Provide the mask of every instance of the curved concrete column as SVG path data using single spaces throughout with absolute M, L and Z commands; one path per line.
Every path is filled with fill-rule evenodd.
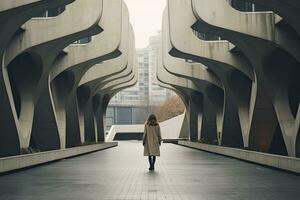
M 222 131 L 220 131 L 222 141 L 221 142 L 222 145 L 240 147 L 243 143 L 247 148 L 248 144 L 248 136 L 249 116 L 247 110 L 249 107 L 248 98 L 243 98 L 248 96 L 250 98 L 251 79 L 254 77 L 252 68 L 248 61 L 241 53 L 231 52 L 232 44 L 226 41 L 205 41 L 196 37 L 196 36 L 191 27 L 197 23 L 197 21 L 192 10 L 192 6 L 191 1 L 170 1 L 168 3 L 170 38 L 170 45 L 169 50 L 171 55 L 203 63 L 220 79 L 223 85 L 225 92 L 223 116 L 221 121 L 222 127 Z M 237 79 L 243 82 L 238 87 L 233 83 Z M 178 23 L 179 19 L 181 23 Z
M 100 18 L 101 20 L 103 5 L 103 0 L 92 0 L 89 2 L 82 0 L 77 0 L 72 3 L 66 6 L 65 11 L 55 17 L 40 17 L 34 18 L 26 22 L 22 27 L 25 30 L 24 33 L 17 36 L 13 38 L 6 50 L 5 61 L 6 64 L 10 63 L 15 57 L 30 48 L 44 43 L 62 38 L 67 39 L 66 36 L 71 36 L 71 35 L 91 28 L 91 27 L 95 28 L 95 26 L 102 31 L 98 25 Z M 89 13 L 89 15 L 83 17 L 77 13 Z M 79 38 L 85 36 L 83 33 Z M 76 23 L 69 23 L 73 21 L 76 21 Z M 74 41 L 78 40 L 75 37 Z
M 95 108 L 94 106 L 95 112 L 95 117 L 97 124 L 97 130 L 98 140 L 101 141 L 105 141 L 105 136 L 104 123 L 105 125 L 104 116 L 105 116 L 108 105 L 111 98 L 120 91 L 127 88 L 134 86 L 137 82 L 137 74 L 132 80 L 128 82 L 111 88 L 110 91 L 104 94 L 103 93 L 99 93 L 94 96 L 94 102 Z
M 157 69 L 157 78 L 161 83 L 169 85 L 179 91 L 184 91 L 180 93 L 185 95 L 185 103 L 187 100 L 186 106 L 188 119 L 189 133 L 189 138 L 194 141 L 195 141 L 201 138 L 200 133 L 202 122 L 202 101 L 202 94 L 198 91 L 199 89 L 194 82 L 188 79 L 182 77 L 176 76 L 175 75 L 168 72 L 164 66 L 163 60 L 162 55 L 163 57 L 162 50 L 162 45 L 159 50 L 159 53 Z
M 183 77 L 191 80 L 197 85 L 198 89 L 203 95 L 203 102 L 205 106 L 203 106 L 202 117 L 201 139 L 206 142 L 213 142 L 216 138 L 217 132 L 221 132 L 222 123 L 217 123 L 217 121 L 222 122 L 222 119 L 217 120 L 217 116 L 222 116 L 223 104 L 223 93 L 222 84 L 215 75 L 208 71 L 204 65 L 195 63 L 195 64 L 188 63 L 188 62 L 178 58 L 172 57 L 168 54 L 171 44 L 170 45 L 169 32 L 168 14 L 169 13 L 165 12 L 163 22 L 163 33 L 162 55 L 163 65 L 168 72 L 174 75 Z M 193 103 L 198 104 L 195 101 L 191 101 L 190 107 Z M 196 97 L 190 99 L 195 99 Z M 217 128 L 217 124 L 219 125 Z
M 133 30 L 130 25 L 127 32 L 127 36 L 122 39 L 121 49 L 124 53 L 120 56 L 114 59 L 106 61 L 100 64 L 95 65 L 88 70 L 84 75 L 81 80 L 79 84 L 80 88 L 79 87 L 78 94 L 82 91 L 88 90 L 90 94 L 83 98 L 78 95 L 80 101 L 79 105 L 81 130 L 84 130 L 86 126 L 85 124 L 87 118 L 84 116 L 91 115 L 86 111 L 88 107 L 91 107 L 94 96 L 94 94 L 104 86 L 108 87 L 119 83 L 120 84 L 123 82 L 118 80 L 125 77 L 129 75 L 132 79 L 132 61 L 134 54 L 134 37 Z M 98 138 L 104 139 L 104 137 L 98 132 Z M 96 110 L 96 112 L 100 112 Z
M 0 81 L 0 86 L 1 100 L 0 98 L 1 112 L 3 114 L 0 119 L 1 138 L 0 151 L 0 156 L 5 156 L 18 154 L 20 151 L 20 147 L 19 136 L 18 131 L 19 127 L 17 114 L 14 108 L 10 107 L 13 103 L 13 99 L 11 90 L 9 82 L 9 78 L 6 66 L 5 66 L 3 61 L 5 49 L 9 43 L 12 37 L 15 37 L 22 33 L 23 35 L 24 29 L 20 27 L 27 21 L 31 18 L 41 13 L 48 9 L 54 8 L 58 6 L 63 6 L 70 3 L 75 0 L 55 0 L 33 1 L 23 0 L 13 1 L 5 0 L 1 3 L 0 20 L 2 28 L 0 31 L 0 53 L 2 61 Z
M 126 7 L 121 0 L 104 0 L 102 16 L 98 25 L 105 30 L 100 34 L 93 36 L 91 42 L 87 44 L 73 44 L 68 47 L 68 55 L 53 64 L 50 76 L 52 83 L 52 90 L 55 95 L 54 99 L 59 130 L 66 136 L 66 146 L 71 147 L 76 146 L 84 142 L 84 134 L 91 135 L 86 138 L 90 138 L 95 135 L 90 129 L 84 133 L 80 132 L 77 105 L 76 90 L 83 75 L 94 65 L 109 59 L 113 59 L 122 54 L 126 54 L 127 49 L 123 48 L 120 39 L 128 37 L 129 21 L 129 15 Z M 63 84 L 67 87 L 62 87 Z
M 137 69 L 136 54 L 134 46 L 132 46 L 131 52 L 129 57 L 128 60 L 128 64 L 129 64 L 128 68 L 131 68 L 132 73 L 130 75 L 126 77 L 122 76 L 122 73 L 120 73 L 120 77 L 117 79 L 113 80 L 109 83 L 104 83 L 100 84 L 98 83 L 95 91 L 98 95 L 98 102 L 94 102 L 94 106 L 95 116 L 97 124 L 97 132 L 98 138 L 100 141 L 104 141 L 105 137 L 104 136 L 104 116 L 106 112 L 108 104 L 110 100 L 115 94 L 121 90 L 132 86 L 136 84 L 138 78 Z
M 63 135 L 59 134 L 56 122 L 49 86 L 49 73 L 54 60 L 60 58 L 62 50 L 68 45 L 84 36 L 96 34 L 100 33 L 102 30 L 98 23 L 102 14 L 102 1 L 95 1 L 93 6 L 84 1 L 80 0 L 70 4 L 62 14 L 52 18 L 36 18 L 29 21 L 24 25 L 25 31 L 21 34 L 14 37 L 6 49 L 5 66 L 8 70 L 9 80 L 13 90 L 11 96 L 13 96 L 14 102 L 10 102 L 13 110 L 16 110 L 19 120 L 15 123 L 19 123 L 20 128 L 18 129 L 21 145 L 25 149 L 29 144 L 35 148 L 43 150 L 57 149 L 58 147 L 64 148 L 65 144 Z M 33 64 L 26 69 L 25 66 L 19 65 L 25 55 Z M 65 21 L 71 21 L 78 18 L 78 23 L 73 27 L 66 25 Z M 80 12 L 88 12 L 92 15 L 84 19 L 77 14 Z M 46 116 L 44 113 L 50 113 Z
M 241 13 L 233 9 L 224 1 L 218 1 L 220 5 L 226 6 L 224 8 L 218 7 L 215 0 L 213 3 L 203 0 L 199 2 L 193 1 L 194 11 L 201 25 L 208 28 L 210 32 L 217 32 L 223 37 L 229 40 L 245 53 L 251 62 L 255 70 L 256 76 L 256 88 L 252 91 L 256 90 L 256 94 L 251 94 L 255 99 L 251 103 L 252 120 L 250 138 L 251 147 L 256 150 L 263 151 L 272 151 L 272 147 L 277 136 L 284 138 L 284 144 L 275 148 L 282 148 L 283 152 L 287 150 L 287 153 L 292 156 L 295 156 L 295 145 L 297 131 L 295 127 L 299 127 L 299 125 L 295 124 L 296 108 L 292 107 L 288 104 L 290 94 L 286 93 L 292 88 L 295 88 L 297 84 L 293 84 L 297 80 L 292 80 L 293 77 L 300 77 L 299 68 L 299 62 L 293 56 L 297 55 L 289 47 L 282 44 L 278 47 L 279 42 L 272 39 L 274 23 L 271 21 L 268 23 L 270 28 L 263 29 L 264 26 L 258 23 L 259 19 L 256 23 L 247 23 L 243 26 L 237 27 L 239 21 L 247 19 L 248 14 Z M 216 13 L 225 11 L 230 12 L 229 16 L 235 16 L 229 21 L 225 22 L 223 13 L 216 15 L 212 18 L 212 11 L 206 11 L 212 9 Z M 268 19 L 269 13 L 252 13 L 251 16 L 255 19 L 263 18 Z M 276 67 L 270 65 L 273 59 L 277 59 Z M 201 8 L 204 4 L 210 8 L 205 11 Z M 284 71 L 280 72 L 281 67 L 285 65 Z M 280 88 L 277 87 L 279 82 Z

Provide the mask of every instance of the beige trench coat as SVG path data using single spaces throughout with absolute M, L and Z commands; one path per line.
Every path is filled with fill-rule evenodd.
M 144 150 L 144 156 L 160 156 L 160 150 L 161 136 L 160 125 L 152 126 L 146 124 L 144 130 L 143 138 Z

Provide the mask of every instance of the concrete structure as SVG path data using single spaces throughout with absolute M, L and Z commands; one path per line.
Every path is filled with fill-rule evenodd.
M 83 146 L 57 150 L 50 151 L 30 154 L 18 156 L 14 156 L 2 158 L 0 158 L 0 173 L 5 173 L 30 167 L 56 161 L 73 157 L 97 151 L 103 150 L 109 148 L 115 147 L 119 144 L 116 142 L 104 142 L 106 143 L 102 143 L 96 144 Z
M 299 174 L 300 172 L 300 159 L 292 157 L 283 156 L 277 155 L 258 152 L 255 151 L 243 150 L 235 148 L 225 147 L 200 143 L 198 143 L 187 141 L 178 141 L 178 144 L 181 145 L 188 147 L 205 151 L 230 157 L 238 159 L 245 161 L 254 163 L 274 168 L 291 172 Z
M 95 109 L 97 105 L 96 100 L 98 95 L 112 94 L 115 90 L 112 86 L 122 85 L 122 89 L 131 86 L 136 78 L 135 61 L 134 36 L 130 25 L 127 7 L 122 0 L 93 0 L 89 1 L 81 0 L 45 1 L 4 1 L 0 5 L 1 39 L 0 51 L 2 60 L 0 84 L 1 103 L 0 134 L 0 156 L 16 155 L 29 148 L 37 149 L 42 151 L 62 149 L 70 147 L 75 147 L 87 142 L 93 142 L 104 141 L 104 136 L 98 135 L 103 132 L 103 127 L 98 123 L 103 117 L 103 113 L 97 113 Z M 87 78 L 96 80 L 92 91 L 89 95 L 83 83 Z M 97 67 L 101 69 L 97 76 L 89 76 L 90 70 Z M 131 78 L 120 81 L 112 81 L 130 74 Z M 104 87 L 105 84 L 110 86 Z
M 278 2 L 274 0 L 249 0 L 254 4 L 241 0 L 237 5 L 235 0 L 168 0 L 168 5 L 164 13 L 162 33 L 150 39 L 148 58 L 139 63 L 145 67 L 146 60 L 149 64 L 149 77 L 157 77 L 159 85 L 175 92 L 181 97 L 186 107 L 186 113 L 161 125 L 166 138 L 175 138 L 188 139 L 195 143 L 184 143 L 188 146 L 198 146 L 198 141 L 227 147 L 200 145 L 202 149 L 218 149 L 214 152 L 224 151 L 228 155 L 239 153 L 243 159 L 297 172 L 300 153 L 300 66 L 299 4 L 294 0 Z M 109 102 L 114 95 L 126 88 L 136 85 L 139 74 L 144 75 L 144 71 L 138 71 L 133 29 L 129 21 L 128 9 L 122 0 L 12 0 L 5 0 L 0 3 L 0 54 L 2 59 L 0 77 L 0 157 L 15 156 L 7 158 L 0 166 L 6 170 L 17 169 L 95 150 L 95 146 L 88 146 L 78 150 L 77 146 L 105 142 L 105 115 Z M 149 94 L 159 101 L 158 95 L 166 97 L 166 93 L 153 93 L 154 89 L 149 88 Z M 35 151 L 48 151 L 37 154 L 17 156 L 20 154 Z M 236 150 L 229 147 L 247 148 L 253 151 Z M 264 7 L 256 6 L 258 2 Z M 281 154 L 280 156 L 265 153 Z M 242 2 L 246 2 L 244 9 Z
M 200 83 L 196 86 L 189 83 L 185 80 L 186 84 L 178 84 L 174 81 L 167 81 L 167 76 L 176 76 L 181 79 L 191 80 L 194 85 L 197 73 L 196 69 L 205 68 L 217 78 L 221 83 L 219 87 L 225 93 L 207 89 L 200 94 L 207 95 L 214 109 L 209 109 L 217 115 L 213 126 L 218 128 L 211 133 L 203 131 L 199 139 L 205 135 L 203 142 L 212 142 L 204 139 L 216 133 L 220 145 L 247 148 L 258 151 L 299 157 L 299 150 L 300 142 L 299 138 L 300 114 L 299 108 L 300 96 L 299 90 L 300 70 L 300 51 L 299 46 L 300 42 L 298 24 L 295 19 L 300 16 L 296 12 L 297 2 L 257 1 L 253 0 L 251 5 L 252 9 L 246 7 L 250 5 L 247 1 L 205 0 L 169 0 L 163 25 L 163 42 L 167 47 L 162 53 L 165 58 L 169 57 L 173 64 L 164 66 L 167 70 L 161 70 L 156 73 L 160 81 L 171 86 L 175 90 L 182 95 L 185 102 L 189 102 L 193 99 L 190 94 L 190 90 L 201 92 L 199 85 L 203 87 L 205 83 Z M 190 113 L 189 121 L 190 131 L 200 117 Z M 203 64 L 193 69 L 187 66 L 184 60 L 194 66 Z M 200 99 L 194 103 L 199 109 L 201 104 Z M 190 138 L 195 140 L 194 133 L 190 132 Z M 202 123 L 210 117 L 202 117 Z M 244 10 L 242 2 L 246 2 Z M 257 10 L 261 12 L 251 12 Z
M 185 114 L 183 114 L 178 116 L 162 122 L 160 122 L 160 126 L 163 140 L 178 139 L 180 136 L 181 131 L 183 122 L 184 122 Z M 113 125 L 110 129 L 106 137 L 106 141 L 111 142 L 113 141 L 117 133 L 118 134 L 134 134 L 143 133 L 144 131 L 144 124 L 134 124 L 132 125 Z

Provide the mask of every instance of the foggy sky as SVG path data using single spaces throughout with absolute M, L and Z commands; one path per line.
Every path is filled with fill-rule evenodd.
M 130 16 L 130 20 L 133 26 L 135 35 L 136 42 L 136 46 L 137 48 L 141 48 L 147 46 L 149 37 L 156 34 L 158 30 L 161 30 L 161 25 L 163 9 L 165 8 L 166 4 L 166 0 L 124 0 L 129 9 Z

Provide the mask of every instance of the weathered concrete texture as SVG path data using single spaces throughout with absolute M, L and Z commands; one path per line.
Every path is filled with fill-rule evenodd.
M 76 94 L 79 83 L 87 70 L 98 63 L 120 56 L 121 52 L 120 47 L 122 31 L 127 31 L 121 29 L 122 25 L 122 18 L 125 17 L 128 25 L 128 18 L 122 15 L 121 9 L 122 9 L 122 0 L 109 1 L 105 0 L 103 2 L 103 9 L 102 16 L 99 22 L 99 26 L 105 30 L 100 34 L 93 36 L 91 42 L 87 44 L 74 44 L 69 46 L 67 50 L 69 56 L 66 56 L 55 63 L 52 68 L 51 74 L 53 97 L 60 129 L 66 132 L 62 134 L 66 136 L 66 143 L 67 147 L 75 146 L 85 141 L 85 137 L 90 142 L 96 141 L 94 128 L 87 129 L 85 126 L 85 131 L 80 131 L 78 114 L 78 110 Z M 62 84 L 66 85 L 66 89 L 61 87 Z M 90 112 L 89 115 L 93 115 Z M 84 133 L 88 134 L 85 136 Z
M 65 136 L 58 129 L 53 108 L 49 86 L 49 75 L 52 64 L 57 57 L 66 46 L 84 36 L 101 32 L 101 28 L 97 25 L 102 13 L 102 1 L 94 1 L 96 7 L 83 1 L 77 1 L 68 6 L 62 14 L 50 19 L 39 18 L 30 20 L 24 24 L 24 32 L 13 37 L 6 50 L 5 61 L 8 72 L 10 83 L 6 83 L 12 86 L 13 101 L 10 106 L 13 111 L 15 111 L 18 117 L 16 120 L 20 143 L 21 148 L 27 148 L 32 141 L 34 147 L 43 150 L 47 150 L 56 149 L 60 147 L 65 148 Z M 79 11 L 84 12 L 91 12 L 91 16 L 85 20 L 78 16 Z M 32 60 L 30 67 L 22 66 L 18 60 L 27 59 Z M 73 20 L 77 18 L 78 22 L 75 26 L 69 25 L 65 26 L 65 20 Z M 10 129 L 4 128 L 1 130 L 10 131 L 14 131 Z M 43 114 L 48 111 L 48 115 Z
M 10 42 L 13 37 L 24 33 L 24 29 L 20 27 L 27 21 L 31 18 L 50 8 L 53 8 L 58 6 L 62 6 L 74 2 L 71 0 L 64 0 L 62 1 L 56 0 L 52 1 L 37 1 L 33 2 L 29 1 L 7 1 L 1 2 L 1 15 L 0 19 L 2 28 L 0 32 L 1 36 L 0 45 L 0 50 L 2 62 L 1 67 L 0 85 L 1 93 L 1 97 L 0 101 L 2 113 L 6 113 L 0 118 L 1 121 L 0 126 L 1 132 L 1 136 L 0 155 L 11 155 L 15 154 L 19 152 L 20 144 L 19 139 L 18 141 L 19 134 L 18 130 L 19 126 L 17 118 L 17 114 L 13 107 L 13 101 L 10 86 L 8 82 L 9 77 L 7 69 L 4 63 L 4 54 L 6 48 Z
M 124 11 L 122 12 L 124 16 L 123 31 L 122 30 L 123 35 L 121 45 L 121 51 L 125 52 L 119 57 L 103 63 L 95 65 L 89 70 L 85 74 L 82 78 L 79 84 L 81 88 L 77 89 L 79 94 L 87 90 L 90 91 L 88 95 L 95 114 L 95 118 L 97 129 L 97 136 L 99 141 L 104 141 L 104 135 L 103 116 L 106 112 L 109 101 L 112 97 L 115 94 L 122 89 L 135 85 L 137 81 L 137 70 L 136 55 L 134 37 L 133 30 L 130 24 L 128 23 L 129 17 L 127 8 L 123 7 Z M 88 102 L 84 101 L 79 102 L 79 108 L 82 110 L 86 110 Z
M 204 199 L 211 200 L 223 199 L 228 200 L 246 200 L 250 199 L 271 200 L 280 200 L 284 199 L 297 200 L 300 194 L 300 180 L 299 176 L 241 161 L 172 144 L 162 144 L 161 151 L 161 157 L 157 158 L 156 172 L 149 172 L 147 158 L 142 156 L 142 146 L 140 142 L 120 142 L 118 147 L 75 158 L 65 160 L 47 165 L 0 177 L 0 198 L 15 200 L 20 199 L 24 200 L 41 199 L 46 200 L 83 199 L 90 200 L 113 199 L 129 199 L 194 200 Z
M 190 124 L 196 126 L 192 129 L 200 130 L 199 136 L 192 138 L 195 140 L 200 139 L 204 140 L 208 142 L 212 142 L 217 139 L 217 132 L 221 132 L 221 127 L 216 125 L 222 123 L 217 123 L 217 116 L 222 116 L 223 104 L 223 86 L 219 79 L 215 75 L 215 74 L 207 70 L 207 67 L 201 64 L 189 63 L 181 59 L 171 57 L 168 53 L 171 48 L 169 33 L 168 13 L 165 11 L 163 22 L 163 29 L 162 33 L 163 37 L 162 51 L 162 55 L 163 65 L 169 73 L 189 79 L 197 86 L 197 91 L 201 93 L 201 97 L 198 95 L 193 95 L 189 104 L 190 108 L 190 114 L 195 115 L 190 117 L 190 120 L 194 120 L 193 122 L 191 121 Z M 202 108 L 198 107 L 197 109 L 197 103 L 199 106 L 202 102 L 203 105 Z M 210 96 L 216 97 L 213 100 Z M 197 128 L 197 123 L 200 123 Z
M 299 16 L 300 5 L 299 1 L 295 0 L 291 0 L 282 2 L 281 1 L 273 0 L 247 0 L 248 2 L 258 3 L 256 4 L 261 5 L 262 5 L 269 9 L 273 11 L 277 14 L 283 17 L 285 21 L 286 21 L 296 30 L 299 35 L 300 31 L 300 27 Z M 241 1 L 246 1 L 244 0 Z
M 196 142 L 184 141 L 178 141 L 178 144 L 188 147 L 189 147 L 210 152 L 227 156 L 247 161 L 279 169 L 284 170 L 291 172 L 300 174 L 300 159 L 298 158 L 283 156 L 258 152 L 255 151 L 243 150 L 235 148 L 223 147 L 214 145 L 210 145 Z
M 130 27 L 128 10 L 123 0 L 69 0 L 55 1 L 4 1 L 0 8 L 0 20 L 5 25 L 3 30 L 1 29 L 0 34 L 4 36 L 0 38 L 1 45 L 0 49 L 2 61 L 0 86 L 2 115 L 0 126 L 1 133 L 0 156 L 17 155 L 21 150 L 29 147 L 39 149 L 43 151 L 77 146 L 85 142 L 93 142 L 98 141 L 95 124 L 93 102 L 94 92 L 90 95 L 86 95 L 78 90 L 82 78 L 87 71 L 94 66 L 107 60 L 119 57 L 126 58 L 126 62 L 133 58 L 135 52 L 131 54 L 132 48 L 127 44 L 131 43 L 134 47 L 134 33 Z M 33 18 L 50 9 L 58 9 L 59 5 L 61 10 L 55 17 L 46 17 Z M 78 100 L 88 102 L 83 118 L 79 115 L 83 112 L 78 110 Z M 105 78 L 116 75 L 116 71 L 109 71 L 109 64 L 105 70 Z M 71 44 L 82 39 L 90 40 L 85 44 Z M 116 63 L 118 69 L 127 67 L 122 63 Z M 128 39 L 130 31 L 131 39 Z M 134 70 L 132 77 L 136 75 Z
M 221 126 L 220 143 L 226 146 L 239 147 L 243 146 L 254 150 L 292 156 L 299 156 L 299 107 L 300 97 L 299 93 L 300 67 L 300 37 L 293 29 L 296 25 L 291 17 L 296 12 L 279 16 L 272 11 L 260 12 L 239 12 L 224 0 L 187 0 L 183 1 L 175 0 L 168 0 L 168 10 L 169 32 L 163 40 L 169 41 L 169 47 L 166 51 L 172 56 L 204 64 L 222 83 L 224 91 L 224 98 L 222 115 L 220 123 L 216 122 Z M 266 8 L 278 8 L 278 4 L 287 5 L 279 9 L 274 9 L 275 12 L 286 10 L 296 2 L 280 2 Z M 172 73 L 177 76 L 194 78 L 192 74 L 188 75 L 186 69 L 181 69 L 180 73 Z M 228 40 L 207 41 L 208 37 Z M 274 1 L 261 1 L 264 6 Z M 209 95 L 211 100 L 217 100 L 213 95 Z
M 78 147 L 70 148 L 62 150 L 55 150 L 46 152 L 30 154 L 17 156 L 8 157 L 4 158 L 0 158 L 0 173 L 10 172 L 10 171 L 22 169 L 28 167 L 33 167 L 33 166 L 55 161 L 81 155 L 84 154 L 109 148 L 114 147 L 118 145 L 117 142 L 109 142 L 107 143 L 101 143 L 97 144 Z
M 216 1 L 212 4 L 205 0 L 201 2 L 193 2 L 194 11 L 199 21 L 199 25 L 195 28 L 199 30 L 203 27 L 208 28 L 210 33 L 216 33 L 232 42 L 247 56 L 251 63 L 256 74 L 255 89 L 253 89 L 256 94 L 256 99 L 250 102 L 253 109 L 249 109 L 253 118 L 250 126 L 250 147 L 263 151 L 269 151 L 272 147 L 272 142 L 278 131 L 283 136 L 287 153 L 292 156 L 296 156 L 295 149 L 296 151 L 295 141 L 297 130 L 299 126 L 296 122 L 295 116 L 293 113 L 297 112 L 297 108 L 293 108 L 289 103 L 290 99 L 289 87 L 293 88 L 294 76 L 300 77 L 299 65 L 299 51 L 292 46 L 299 43 L 299 36 L 292 42 L 287 42 L 288 39 L 293 38 L 294 32 L 278 25 L 274 24 L 274 17 L 268 16 L 273 13 L 262 12 L 258 13 L 251 13 L 253 19 L 258 19 L 252 22 L 247 23 L 246 18 L 251 17 L 248 13 L 242 13 L 232 9 L 226 2 L 222 1 L 215 5 Z M 229 12 L 233 15 L 230 22 L 219 12 L 222 11 Z M 211 6 L 208 12 L 204 12 L 203 8 L 203 4 Z M 220 13 L 212 20 L 209 16 L 213 16 L 212 9 L 214 13 Z M 275 37 L 275 35 L 280 35 L 282 32 L 284 36 Z M 243 21 L 245 22 L 243 26 L 239 23 Z M 264 139 L 260 138 L 265 134 Z
M 210 41 L 208 42 L 197 38 L 194 32 L 191 28 L 197 21 L 192 11 L 190 2 L 186 2 L 176 1 L 169 1 L 168 5 L 170 34 L 170 54 L 177 57 L 188 59 L 202 63 L 221 80 L 224 88 L 224 95 L 226 95 L 223 102 L 217 107 L 222 113 L 217 116 L 222 116 L 218 123 L 221 127 L 218 132 L 221 132 L 220 141 L 223 145 L 240 147 L 243 146 L 242 135 L 243 135 L 244 141 L 247 145 L 246 126 L 242 118 L 248 116 L 241 111 L 247 102 L 240 97 L 246 94 L 247 96 L 247 88 L 251 84 L 251 80 L 253 76 L 249 63 L 241 56 L 230 52 L 230 43 L 226 41 Z M 233 87 L 235 76 L 239 75 L 240 77 L 239 81 L 244 81 L 240 84 L 244 87 L 244 93 L 243 95 Z M 209 93 L 210 96 L 218 96 L 215 91 L 211 90 Z M 181 15 L 175 14 L 181 9 Z M 176 23 L 180 19 L 182 23 Z M 214 97 L 216 101 L 218 97 Z M 230 109 L 230 113 L 226 111 Z M 224 103 L 224 110 L 222 108 Z

